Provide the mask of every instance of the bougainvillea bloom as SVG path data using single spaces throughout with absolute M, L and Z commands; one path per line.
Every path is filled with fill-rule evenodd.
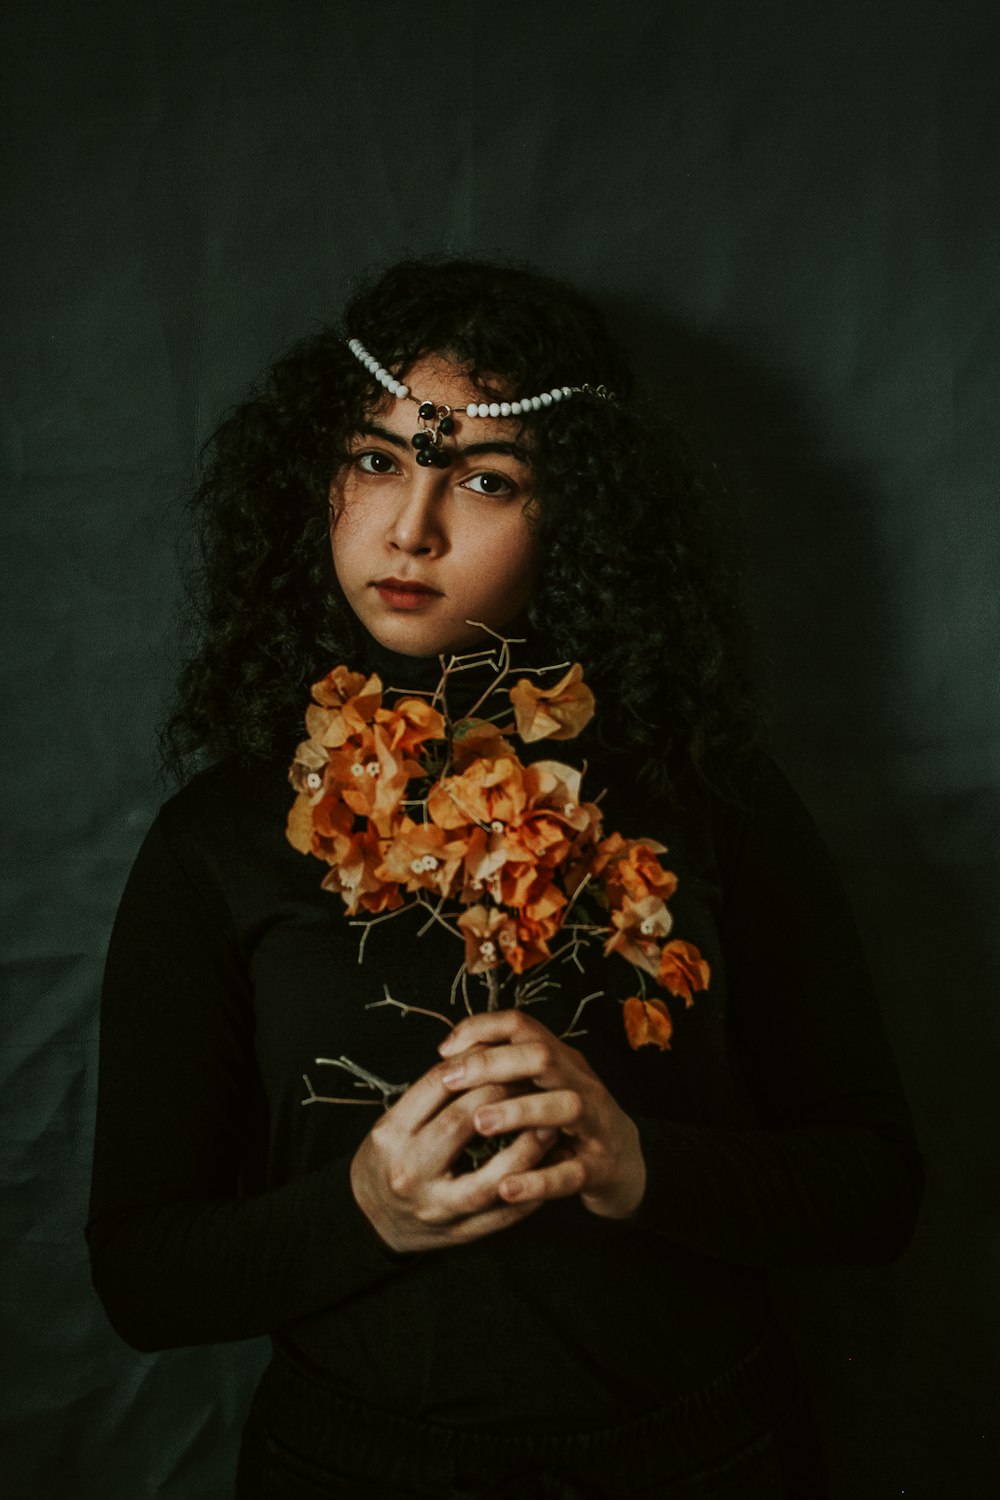
M 594 939 L 690 1006 L 693 993 L 708 986 L 709 966 L 691 943 L 667 940 L 673 924 L 666 902 L 676 891 L 677 877 L 659 862 L 667 847 L 649 838 L 604 837 L 599 805 L 582 799 L 582 770 L 550 759 L 523 763 L 511 738 L 516 732 L 524 742 L 575 737 L 594 714 L 594 699 L 576 663 L 549 689 L 522 678 L 507 692 L 498 658 L 496 680 L 475 707 L 485 715 L 450 722 L 446 707 L 447 667 L 433 701 L 401 694 L 384 706 L 382 680 L 337 666 L 314 686 L 305 719 L 309 737 L 297 750 L 288 777 L 297 794 L 285 830 L 291 846 L 328 864 L 323 889 L 340 895 L 349 915 L 385 916 L 408 903 L 421 903 L 464 943 L 464 961 L 455 980 L 480 975 L 490 987 L 490 1005 L 498 1004 L 502 986 L 516 978 L 512 1004 L 528 1004 L 542 992 L 518 976 L 572 956 Z M 622 1006 L 629 1046 L 669 1048 L 673 1025 L 664 999 L 632 996 Z
M 582 667 L 576 662 L 554 687 L 544 689 L 522 677 L 510 691 L 509 696 L 514 708 L 518 735 L 526 743 L 545 739 L 574 739 L 592 718 L 595 711 L 595 696 L 582 680 Z
M 658 999 L 631 997 L 624 1002 L 623 1010 L 626 1033 L 630 1045 L 634 1050 L 651 1044 L 662 1050 L 669 1049 L 673 1026 L 666 1003 Z

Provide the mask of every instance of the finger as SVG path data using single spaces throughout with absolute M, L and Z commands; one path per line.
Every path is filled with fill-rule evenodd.
M 443 1084 L 450 1089 L 465 1089 L 489 1083 L 508 1083 L 517 1080 L 529 1080 L 541 1088 L 553 1088 L 566 1080 L 568 1059 L 560 1054 L 558 1041 L 552 1037 L 549 1042 L 540 1039 L 504 1046 L 478 1046 L 449 1061 L 442 1074 Z
M 501 1202 L 498 1194 L 499 1184 L 505 1177 L 533 1169 L 546 1155 L 556 1138 L 554 1130 L 544 1140 L 533 1130 L 521 1134 L 474 1172 L 435 1185 L 432 1202 L 435 1210 L 446 1220 L 481 1213 Z
M 534 1127 L 553 1127 L 562 1129 L 571 1134 L 579 1133 L 584 1114 L 584 1101 L 578 1092 L 566 1089 L 555 1089 L 538 1093 L 530 1093 L 481 1104 L 474 1110 L 473 1123 L 481 1135 L 499 1134 L 515 1130 L 519 1131 Z
M 555 1042 L 554 1034 L 540 1022 L 521 1009 L 508 1009 L 489 1012 L 481 1012 L 463 1019 L 437 1048 L 443 1056 L 451 1056 L 479 1043 L 515 1042 L 547 1039 Z
M 515 1204 L 503 1205 L 487 1211 L 456 1220 L 444 1231 L 443 1242 L 447 1244 L 461 1244 L 468 1243 L 518 1223 L 542 1206 L 542 1199 Z
M 442 1176 L 455 1160 L 461 1150 L 478 1132 L 473 1118 L 477 1109 L 500 1102 L 508 1096 L 508 1090 L 504 1085 L 494 1084 L 476 1088 L 457 1096 L 446 1092 L 447 1105 L 431 1118 L 415 1133 L 407 1147 L 406 1154 L 414 1176 L 427 1180 Z
M 397 1132 L 415 1134 L 454 1096 L 455 1090 L 443 1083 L 443 1075 L 449 1071 L 448 1060 L 434 1065 L 408 1088 L 384 1115 L 380 1124 L 392 1133 Z
M 585 1186 L 586 1172 L 578 1157 L 574 1155 L 566 1160 L 538 1169 L 505 1176 L 497 1187 L 501 1198 L 508 1202 L 546 1201 L 576 1195 Z

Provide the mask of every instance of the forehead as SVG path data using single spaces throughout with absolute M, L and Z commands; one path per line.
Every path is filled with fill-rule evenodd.
M 470 417 L 465 409 L 469 404 L 498 399 L 506 383 L 499 378 L 488 377 L 489 389 L 485 390 L 470 380 L 463 367 L 436 354 L 419 359 L 397 377 L 408 385 L 412 398 L 399 399 L 387 392 L 376 390 L 368 410 L 370 416 L 386 427 L 411 435 L 418 426 L 417 408 L 420 402 L 429 401 L 436 406 L 446 405 L 453 410 L 455 424 L 454 435 L 460 445 L 492 441 L 509 443 L 524 439 L 522 423 L 515 417 Z

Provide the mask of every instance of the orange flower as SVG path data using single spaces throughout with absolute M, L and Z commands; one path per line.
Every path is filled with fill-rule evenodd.
M 360 907 L 372 913 L 395 909 L 402 904 L 403 899 L 398 887 L 383 880 L 377 872 L 382 856 L 381 843 L 373 823 L 369 823 L 363 831 L 351 835 L 341 858 L 333 865 L 322 883 L 322 889 L 339 892 L 344 900 L 349 915 L 355 915 Z
M 312 852 L 313 824 L 312 807 L 310 797 L 301 793 L 295 800 L 289 812 L 286 824 L 286 839 L 299 852 L 305 854 Z
M 312 801 L 317 801 L 323 793 L 325 767 L 329 758 L 326 750 L 308 739 L 298 746 L 289 774 L 289 780 L 297 793 L 309 796 Z
M 460 775 L 445 777 L 431 789 L 427 801 L 428 815 L 442 828 L 457 828 L 473 823 L 488 825 L 494 822 L 507 823 L 515 820 L 526 806 L 527 800 L 523 782 L 524 769 L 516 758 L 503 757 L 497 760 L 479 759 L 471 762 Z
M 311 688 L 314 701 L 323 706 L 334 708 L 342 706 L 348 699 L 359 694 L 366 684 L 366 679 L 363 673 L 350 671 L 343 663 L 332 669 L 327 675 Z
M 509 913 L 498 907 L 488 908 L 478 904 L 461 913 L 457 921 L 465 936 L 466 948 L 466 967 L 470 973 L 483 973 L 505 961 L 518 974 L 552 956 L 538 925 L 530 920 L 515 920 Z
M 354 814 L 337 793 L 323 797 L 312 809 L 312 829 L 311 852 L 332 864 L 338 862 L 348 850 L 354 827 Z
M 501 836 L 485 830 L 477 825 L 465 825 L 469 830 L 464 866 L 465 887 L 461 898 L 470 903 L 475 903 L 484 889 L 499 897 L 499 871 L 510 855 Z
M 445 738 L 445 722 L 443 716 L 427 702 L 417 698 L 410 697 L 399 699 L 392 709 L 379 708 L 374 715 L 374 722 L 381 727 L 391 750 L 395 753 L 408 754 L 418 750 L 427 740 Z
M 657 975 L 660 956 L 659 940 L 669 933 L 673 921 L 664 903 L 656 896 L 648 896 L 636 901 L 625 895 L 621 908 L 611 910 L 610 917 L 612 927 L 616 929 L 606 941 L 604 949 L 605 956 L 615 951 L 637 967 L 653 975 Z
M 643 1046 L 654 1045 L 661 1050 L 669 1049 L 672 1030 L 672 1021 L 665 1002 L 658 999 L 645 999 L 630 996 L 623 1004 L 625 1030 L 630 1046 L 635 1050 Z
M 498 726 L 485 720 L 467 719 L 456 725 L 453 743 L 454 760 L 457 771 L 462 771 L 478 757 L 492 760 L 516 758 L 514 748 Z
M 675 995 L 683 997 L 687 1008 L 693 1004 L 693 992 L 707 989 L 710 977 L 710 967 L 695 946 L 682 940 L 674 940 L 664 947 L 657 972 L 657 981 Z
M 595 696 L 582 680 L 582 666 L 576 662 L 553 688 L 544 689 L 525 678 L 520 679 L 510 691 L 509 696 L 515 712 L 518 734 L 526 743 L 548 738 L 561 740 L 575 738 L 592 718 L 595 710 Z
M 468 842 L 464 839 L 449 839 L 445 831 L 432 824 L 419 824 L 404 815 L 384 851 L 382 862 L 376 873 L 383 879 L 400 883 L 409 892 L 427 888 L 446 896 L 450 894 L 453 880 L 466 855 Z
M 457 922 L 465 937 L 466 949 L 465 964 L 469 973 L 480 974 L 497 967 L 502 960 L 503 954 L 501 947 L 500 936 L 502 931 L 510 931 L 512 927 L 510 916 L 498 908 L 489 909 L 478 904 L 469 908 L 458 917 Z
M 578 836 L 587 834 L 596 835 L 600 831 L 601 813 L 597 804 L 580 802 L 582 775 L 580 770 L 552 760 L 539 760 L 525 767 L 524 781 L 532 809 L 546 809 L 566 822 Z
M 505 929 L 500 931 L 500 941 L 504 957 L 513 971 L 519 974 L 551 957 L 551 953 L 546 941 L 539 931 L 538 925 L 526 920 L 512 922 L 513 940 L 509 936 L 511 929 Z
M 665 902 L 675 893 L 677 886 L 676 876 L 660 864 L 657 855 L 668 851 L 665 846 L 652 839 L 624 839 L 618 832 L 599 842 L 592 866 L 593 874 L 603 874 L 609 901 L 614 905 L 619 905 L 626 894 L 636 900 L 649 895 L 655 895 Z
M 338 667 L 312 689 L 320 706 L 310 705 L 306 712 L 305 721 L 309 738 L 330 749 L 342 746 L 350 736 L 363 734 L 381 705 L 382 682 L 376 673 L 365 680 L 361 674 L 347 672 L 346 668 Z
M 380 835 L 387 838 L 392 834 L 410 776 L 421 771 L 417 762 L 398 759 L 389 748 L 380 726 L 375 726 L 330 755 L 327 776 L 333 783 L 342 799 L 355 813 L 372 819 Z

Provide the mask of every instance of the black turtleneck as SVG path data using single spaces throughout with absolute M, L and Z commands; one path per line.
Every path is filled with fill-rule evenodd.
M 339 898 L 321 891 L 323 865 L 292 850 L 283 833 L 292 795 L 283 763 L 223 763 L 201 774 L 163 806 L 139 853 L 121 903 L 108 956 L 103 998 L 98 1113 L 89 1240 L 95 1283 L 116 1330 L 144 1350 L 270 1334 L 342 1391 L 374 1406 L 449 1425 L 489 1429 L 577 1428 L 631 1418 L 705 1382 L 740 1359 L 769 1324 L 766 1267 L 887 1261 L 911 1235 L 921 1184 L 920 1159 L 843 891 L 807 813 L 773 762 L 759 754 L 741 772 L 741 807 L 712 801 L 698 835 L 623 777 L 606 789 L 605 830 L 660 838 L 680 884 L 671 904 L 677 934 L 697 944 L 712 965 L 712 986 L 687 1012 L 677 1004 L 672 1050 L 629 1049 L 615 1000 L 631 992 L 627 966 L 596 953 L 535 1016 L 560 1032 L 582 993 L 603 986 L 608 999 L 589 1004 L 579 1048 L 640 1130 L 649 1182 L 638 1216 L 618 1224 L 593 1217 L 575 1199 L 549 1204 L 519 1225 L 456 1250 L 393 1256 L 384 1249 L 351 1195 L 348 1166 L 377 1109 L 304 1103 L 306 1073 L 320 1093 L 343 1093 L 347 1076 L 314 1061 L 346 1055 L 385 1079 L 411 1082 L 436 1062 L 441 1023 L 365 1005 L 385 992 L 431 1009 L 445 1008 L 460 953 L 453 937 L 437 928 L 418 938 L 415 911 L 372 930 L 363 962 Z M 436 659 L 404 657 L 371 641 L 356 665 L 378 671 L 387 686 L 434 688 L 441 670 Z M 548 662 L 534 635 L 514 661 Z M 574 744 L 546 748 L 579 764 Z

